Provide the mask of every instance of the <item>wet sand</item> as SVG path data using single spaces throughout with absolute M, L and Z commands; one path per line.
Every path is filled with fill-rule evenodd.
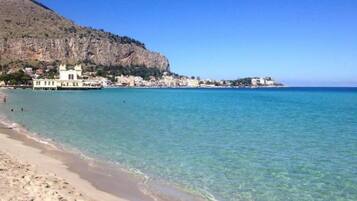
M 51 146 L 40 143 L 4 125 L 0 125 L 0 185 L 2 200 L 11 200 L 24 197 L 21 200 L 60 200 L 64 199 L 69 200 L 102 200 L 115 201 L 136 200 L 144 201 L 163 200 L 145 193 L 141 190 L 140 183 L 140 179 L 123 171 L 114 169 L 105 168 L 96 162 L 91 163 L 90 160 L 83 160 L 80 156 L 59 150 Z
M 191 194 L 173 186 L 160 183 L 160 185 L 153 185 L 141 175 L 136 175 L 132 173 L 113 165 L 96 160 L 83 158 L 80 154 L 62 150 L 53 144 L 41 142 L 41 139 L 28 134 L 23 128 L 12 127 L 7 124 L 0 123 L 0 166 L 0 195 L 3 196 L 1 200 L 14 200 L 14 198 L 25 198 L 19 200 L 80 200 L 115 201 L 199 201 L 206 200 L 199 196 Z M 2 166 L 7 171 L 1 171 Z M 8 164 L 3 162 L 8 160 Z

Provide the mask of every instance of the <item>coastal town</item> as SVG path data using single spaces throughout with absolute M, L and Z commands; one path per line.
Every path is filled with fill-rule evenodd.
M 279 87 L 283 86 L 282 84 L 277 82 L 272 77 L 250 77 L 233 80 L 222 80 L 202 79 L 199 77 L 178 75 L 170 72 L 164 72 L 157 76 L 122 75 L 108 75 L 104 76 L 99 71 L 95 72 L 89 71 L 83 71 L 82 66 L 78 65 L 69 66 L 62 64 L 57 67 L 51 67 L 44 70 L 40 68 L 36 70 L 30 67 L 27 67 L 16 72 L 6 74 L 0 77 L 0 86 L 4 87 L 19 86 L 27 87 L 35 89 L 55 90 L 60 89 L 98 89 L 110 87 L 122 87 L 145 88 L 232 88 L 245 87 L 249 88 L 266 87 Z

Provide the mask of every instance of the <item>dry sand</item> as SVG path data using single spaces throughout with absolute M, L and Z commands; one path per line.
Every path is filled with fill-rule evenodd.
M 63 179 L 59 178 L 54 174 L 45 173 L 47 174 L 40 174 L 36 171 L 36 167 L 27 163 L 20 162 L 15 158 L 1 151 L 0 152 L 0 193 L 1 197 L 0 200 L 66 200 L 70 201 L 79 200 L 93 200 L 85 195 L 84 195 Z
M 97 200 L 120 201 L 126 200 L 97 189 L 87 181 L 81 178 L 76 174 L 68 170 L 66 166 L 60 161 L 45 155 L 41 153 L 41 150 L 25 145 L 21 142 L 10 138 L 8 136 L 1 133 L 0 136 L 0 200 L 54 200 Z
M 202 198 L 171 188 L 164 188 L 165 194 L 160 193 L 162 189 L 151 189 L 143 188 L 142 183 L 142 178 L 138 177 L 116 167 L 112 167 L 107 164 L 102 164 L 98 161 L 95 162 L 82 159 L 76 154 L 71 153 L 59 150 L 52 145 L 47 145 L 39 142 L 28 135 L 0 123 L 0 201 L 40 201 L 44 200 L 49 201 L 55 200 L 64 201 L 80 200 L 101 201 L 202 201 Z

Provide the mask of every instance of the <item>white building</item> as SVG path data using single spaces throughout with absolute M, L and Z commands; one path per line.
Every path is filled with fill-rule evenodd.
M 178 85 L 177 81 L 173 76 L 163 75 L 161 80 L 160 81 L 163 86 L 168 87 L 176 87 Z
M 52 90 L 63 89 L 100 89 L 103 87 L 100 81 L 96 80 L 83 79 L 82 76 L 82 70 L 81 65 L 77 65 L 72 69 L 67 69 L 66 65 L 60 65 L 59 68 L 59 79 L 33 79 L 33 89 L 48 89 Z
M 266 80 L 266 85 L 271 86 L 275 85 L 276 84 L 274 80 Z
M 199 80 L 195 79 L 188 79 L 187 82 L 187 86 L 190 87 L 199 87 L 200 85 L 199 84 Z
M 266 77 L 264 78 L 252 78 L 251 80 L 251 84 L 254 86 L 272 86 L 276 84 L 274 80 L 270 77 Z
M 131 76 L 133 75 L 128 76 L 120 75 L 115 77 L 116 81 L 116 84 L 119 86 L 127 86 L 131 87 L 138 86 L 142 86 L 144 81 L 142 77 L 138 76 Z
M 60 80 L 77 80 L 81 78 L 82 74 L 82 70 L 81 65 L 76 65 L 75 64 L 74 69 L 71 69 L 67 70 L 66 65 L 60 65 L 59 68 Z
M 25 74 L 26 74 L 32 77 L 33 75 L 33 69 L 30 67 L 26 67 L 24 70 Z

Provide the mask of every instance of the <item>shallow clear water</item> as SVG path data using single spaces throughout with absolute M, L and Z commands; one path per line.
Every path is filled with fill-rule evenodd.
M 357 89 L 345 88 L 283 88 L 281 89 L 108 89 L 97 91 L 45 91 L 17 90 L 5 91 L 9 95 L 7 104 L 0 104 L 0 109 L 11 119 L 24 125 L 30 130 L 68 146 L 76 148 L 89 155 L 119 163 L 129 168 L 135 168 L 155 179 L 160 179 L 202 192 L 209 192 L 218 200 L 294 201 L 321 200 L 357 200 Z M 10 108 L 15 108 L 15 112 L 9 112 Z M 24 108 L 24 112 L 19 111 L 20 106 Z

